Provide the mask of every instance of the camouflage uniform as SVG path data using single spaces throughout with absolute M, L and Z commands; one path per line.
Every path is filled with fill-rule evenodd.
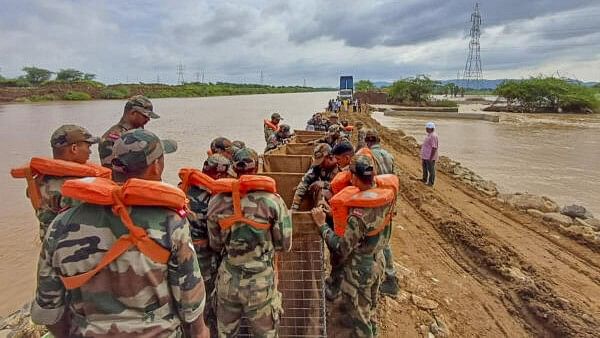
M 353 329 L 353 337 L 372 337 L 376 335 L 376 327 L 372 319 L 377 304 L 378 292 L 384 273 L 385 258 L 382 252 L 384 248 L 389 242 L 391 234 L 391 227 L 387 226 L 384 230 L 373 236 L 366 236 L 369 232 L 377 228 L 389 212 L 392 205 L 382 207 L 372 208 L 350 208 L 345 232 L 343 237 L 337 236 L 328 224 L 320 225 L 320 233 L 331 252 L 337 254 L 343 265 L 343 278 L 341 282 L 341 291 L 343 295 L 343 304 L 349 316 L 343 319 L 349 327 Z
M 350 142 L 346 137 L 342 136 L 342 128 L 338 125 L 331 125 L 326 136 L 321 138 L 314 141 L 312 142 L 315 144 L 321 143 L 325 143 L 329 144 L 332 148 L 337 144 L 344 142 Z
M 289 125 L 282 124 L 279 131 L 271 135 L 267 141 L 267 145 L 264 151 L 265 152 L 270 150 L 275 149 L 280 145 L 287 143 L 292 136 Z
M 212 249 L 218 251 L 225 249 L 226 253 L 219 269 L 217 287 L 217 310 L 219 337 L 236 337 L 239 333 L 241 317 L 247 318 L 252 334 L 257 337 L 277 337 L 279 318 L 282 312 L 281 295 L 276 286 L 274 266 L 275 251 L 287 251 L 291 249 L 292 233 L 291 215 L 280 195 L 262 191 L 248 192 L 241 200 L 241 206 L 245 217 L 263 223 L 271 223 L 270 230 L 258 230 L 247 224 L 238 222 L 229 229 L 222 229 L 218 223 L 220 218 L 228 217 L 233 214 L 233 207 L 231 193 L 219 193 L 210 199 L 208 214 L 209 242 Z M 233 159 L 236 163 L 244 158 L 253 157 L 253 161 L 257 161 L 256 152 L 249 156 L 247 148 L 236 152 Z
M 324 183 L 323 189 L 329 190 L 329 183 L 339 171 L 336 165 L 330 169 L 325 169 L 320 166 L 325 156 L 331 156 L 331 148 L 326 144 L 321 144 L 316 146 L 313 155 L 313 162 L 311 166 L 305 174 L 300 182 L 297 186 L 294 195 L 291 208 L 295 209 L 299 208 L 303 198 L 306 194 L 312 184 L 318 181 L 323 181 Z
M 42 202 L 40 208 L 36 210 L 36 217 L 38 218 L 40 227 L 39 232 L 40 240 L 43 241 L 47 230 L 50 224 L 61 211 L 79 204 L 77 201 L 63 197 L 60 190 L 63 184 L 66 180 L 76 178 L 74 177 L 61 177 L 46 175 L 40 175 L 35 178 L 36 185 L 39 187 Z M 63 125 L 54 132 L 51 137 L 50 143 L 53 148 L 58 148 L 66 146 L 82 141 L 92 144 L 98 143 L 99 139 L 91 135 L 85 128 L 74 125 Z
M 322 131 L 326 132 L 328 129 L 328 124 L 323 120 L 322 119 L 318 121 L 313 116 L 307 123 L 308 126 L 312 126 L 314 131 Z
M 122 116 L 121 120 L 106 131 L 101 138 L 98 149 L 101 164 L 107 168 L 111 168 L 111 162 L 113 158 L 112 151 L 113 146 L 116 140 L 118 140 L 123 133 L 135 128 L 124 119 L 126 118 Z M 137 95 L 130 98 L 126 104 L 124 109 L 124 113 L 131 111 L 137 111 L 145 115 L 149 118 L 154 119 L 161 117 L 153 111 L 152 103 L 145 96 Z
M 264 132 L 265 142 L 269 143 L 268 142 L 271 136 L 272 135 L 276 133 L 276 130 L 271 129 L 265 122 L 264 127 Z M 283 120 L 283 119 L 279 113 L 273 113 L 271 116 L 271 123 L 273 119 Z
M 357 143 L 356 150 L 366 146 L 365 139 L 366 132 L 364 128 L 359 128 L 358 126 L 356 130 L 357 132 Z
M 34 322 L 41 325 L 57 324 L 65 312 L 70 320 L 70 337 L 182 337 L 182 323 L 193 323 L 202 313 L 205 300 L 204 285 L 191 241 L 188 221 L 178 213 L 167 208 L 134 206 L 130 208 L 130 215 L 135 225 L 145 228 L 149 237 L 172 253 L 167 264 L 157 263 L 145 256 L 134 247 L 120 256 L 79 288 L 66 290 L 60 277 L 77 275 L 90 270 L 98 264 L 106 252 L 118 238 L 129 233 L 120 218 L 112 212 L 111 207 L 83 203 L 59 215 L 50 226 L 48 235 L 41 251 L 38 266 L 38 282 L 35 299 L 32 305 L 31 316 Z M 137 130 L 124 134 L 115 144 L 115 151 L 121 165 L 146 166 L 165 153 L 156 136 L 143 130 Z

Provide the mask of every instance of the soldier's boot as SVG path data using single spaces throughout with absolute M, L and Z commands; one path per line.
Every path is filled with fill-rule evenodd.
M 385 280 L 381 283 L 379 290 L 382 295 L 392 296 L 396 296 L 398 293 L 400 289 L 397 277 L 393 275 L 386 275 L 386 276 Z
M 339 297 L 340 293 L 340 287 L 335 285 L 327 285 L 325 289 L 325 296 L 328 301 L 332 302 Z

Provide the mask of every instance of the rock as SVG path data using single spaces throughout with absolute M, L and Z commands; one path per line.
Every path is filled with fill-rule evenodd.
M 564 215 L 560 213 L 552 212 L 548 213 L 545 213 L 542 218 L 546 221 L 557 223 L 563 225 L 569 225 L 573 223 L 573 220 L 568 216 Z
M 556 212 L 559 210 L 559 206 L 555 202 L 544 196 L 538 196 L 530 194 L 524 193 L 526 194 L 516 194 L 512 195 L 506 199 L 507 203 L 516 208 L 524 210 L 531 209 L 536 209 L 542 211 L 546 213 L 552 212 Z
M 594 235 L 594 231 L 590 227 L 586 226 L 575 225 L 570 227 L 569 226 L 568 231 L 571 233 L 580 235 L 585 236 L 589 236 Z
M 444 337 L 450 336 L 450 331 L 448 326 L 445 322 L 444 318 L 440 315 L 434 315 L 434 319 L 436 323 L 440 333 L 436 333 L 437 336 Z
M 532 216 L 542 218 L 544 215 L 544 213 L 536 209 L 527 209 L 527 213 Z
M 414 294 L 412 296 L 412 300 L 415 305 L 419 308 L 423 310 L 433 310 L 437 308 L 438 307 L 438 303 L 432 300 L 421 297 Z
M 595 218 L 590 218 L 585 220 L 586 223 L 595 230 L 598 231 L 600 231 L 600 220 Z
M 578 205 L 571 205 L 567 206 L 564 206 L 560 211 L 561 214 L 566 215 L 573 218 L 579 218 L 584 219 L 593 218 L 593 216 L 585 207 Z
M 428 338 L 435 338 L 435 336 L 432 332 L 428 332 Z

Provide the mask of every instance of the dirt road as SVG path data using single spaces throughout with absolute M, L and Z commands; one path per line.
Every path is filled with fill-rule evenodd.
M 363 120 L 366 126 L 378 129 L 384 147 L 394 155 L 402 187 L 395 217 L 392 245 L 403 291 L 397 299 L 382 298 L 378 308 L 379 330 L 383 337 L 445 336 L 541 336 L 548 337 L 581 336 L 597 336 L 600 323 L 600 247 L 566 237 L 537 219 L 482 194 L 438 170 L 435 187 L 431 188 L 420 183 L 421 166 L 417 150 L 402 138 L 402 132 L 389 130 L 365 115 L 349 114 L 349 120 Z

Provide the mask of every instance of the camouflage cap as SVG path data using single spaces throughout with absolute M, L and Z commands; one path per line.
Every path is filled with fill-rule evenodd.
M 233 171 L 232 164 L 231 160 L 224 156 L 220 154 L 213 154 L 208 157 L 205 161 L 203 165 L 203 169 L 202 169 L 204 173 L 215 173 L 222 174 L 226 173 L 230 176 L 235 177 L 235 172 Z
M 341 126 L 337 124 L 332 124 L 334 125 L 329 126 L 328 131 L 328 133 L 333 134 L 337 134 L 341 133 L 342 129 L 342 127 Z
M 366 129 L 365 132 L 365 139 L 372 138 L 376 138 L 377 140 L 379 139 L 379 135 L 377 130 L 373 129 Z
M 337 118 L 335 119 L 339 118 L 339 115 L 337 113 L 331 113 L 329 116 L 330 120 L 332 118 Z
M 349 167 L 350 172 L 360 177 L 367 177 L 375 175 L 374 165 L 374 161 L 370 156 L 364 155 L 356 155 L 352 157 Z
M 283 120 L 283 119 L 279 113 L 274 113 L 271 115 L 271 119 L 273 120 L 276 119 Z
M 136 173 L 146 168 L 166 153 L 174 153 L 177 149 L 177 143 L 172 140 L 161 140 L 153 133 L 144 129 L 135 129 L 123 133 L 119 139 L 114 142 L 113 151 L 114 158 L 112 162 L 113 171 L 124 173 Z
M 245 142 L 238 140 L 236 140 L 232 142 L 232 145 L 234 152 L 240 149 L 245 148 Z
M 135 111 L 141 113 L 149 118 L 156 119 L 161 117 L 153 111 L 153 106 L 151 102 L 147 97 L 141 95 L 137 95 L 130 98 L 125 105 L 124 112 Z
M 258 164 L 258 155 L 256 151 L 250 148 L 246 147 L 236 151 L 233 156 L 233 161 L 235 169 L 240 169 L 245 170 L 257 168 Z
M 55 148 L 59 148 L 80 142 L 88 142 L 86 143 L 94 144 L 99 142 L 99 138 L 92 136 L 90 132 L 84 128 L 80 126 L 76 125 L 63 125 L 55 130 L 52 135 L 50 141 L 51 147 Z
M 228 153 L 233 154 L 234 150 L 233 144 L 232 143 L 228 138 L 222 137 L 218 137 L 214 139 L 213 139 L 210 145 L 210 148 L 213 154 L 221 153 L 225 152 Z
M 312 161 L 312 165 L 319 165 L 322 163 L 326 156 L 328 156 L 332 154 L 332 149 L 330 145 L 326 143 L 320 143 L 314 148 L 313 152 Z
M 361 121 L 357 121 L 355 124 L 357 127 L 364 126 L 364 123 Z

